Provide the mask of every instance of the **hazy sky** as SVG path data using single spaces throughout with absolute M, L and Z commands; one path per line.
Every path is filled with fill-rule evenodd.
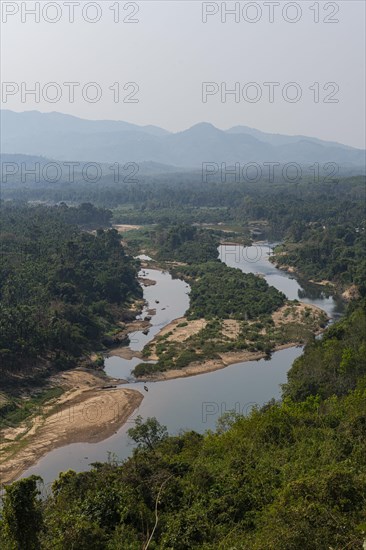
M 90 2 L 39 2 L 40 22 L 25 10 L 38 9 L 35 2 L 6 2 L 2 0 L 1 75 L 3 83 L 1 107 L 20 111 L 25 110 L 58 111 L 92 119 L 117 119 L 139 124 L 155 124 L 172 131 L 182 130 L 200 121 L 207 121 L 223 129 L 242 124 L 270 132 L 308 135 L 361 147 L 365 146 L 365 1 L 321 2 L 306 1 L 292 2 L 226 2 L 226 9 L 238 6 L 241 12 L 222 21 L 221 2 L 173 1 L 118 2 L 114 1 Z M 135 82 L 139 88 L 134 103 L 122 102 L 135 87 L 122 88 L 128 82 Z M 37 81 L 40 87 L 38 102 L 30 94 L 21 99 L 21 90 L 34 88 Z M 202 102 L 202 87 L 205 82 L 215 83 L 207 87 L 212 93 Z M 70 86 L 64 82 L 76 82 L 74 102 L 70 101 Z M 118 82 L 120 92 L 119 102 L 115 94 L 109 87 Z M 270 82 L 275 82 L 273 102 L 269 101 Z M 220 95 L 227 89 L 236 89 L 240 95 Z M 99 101 L 90 103 L 98 91 L 103 94 Z M 203 24 L 203 12 L 218 12 L 207 16 L 207 22 Z M 136 19 L 136 23 L 123 22 L 123 18 Z M 115 21 L 118 4 L 120 22 Z M 94 24 L 84 20 L 99 18 Z M 325 22 L 325 18 L 339 21 L 335 23 Z M 74 9 L 74 23 L 69 21 Z M 100 87 L 85 86 L 92 82 Z M 298 102 L 290 101 L 301 94 Z M 57 98 L 54 103 L 44 100 L 49 99 Z M 46 86 L 53 81 L 57 86 Z M 274 21 L 270 22 L 272 9 Z M 290 82 L 297 84 L 285 87 Z

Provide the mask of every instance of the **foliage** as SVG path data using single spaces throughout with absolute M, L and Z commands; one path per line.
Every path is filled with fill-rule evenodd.
M 42 513 L 40 501 L 37 498 L 40 493 L 37 487 L 37 482 L 42 479 L 37 476 L 32 476 L 5 487 L 5 495 L 3 498 L 3 504 L 1 528 L 6 548 L 13 550 L 38 550 L 39 546 L 39 534 L 42 527 Z
M 125 255 L 118 233 L 112 229 L 97 229 L 95 235 L 84 231 L 73 224 L 79 219 L 81 226 L 91 223 L 91 218 L 95 215 L 98 223 L 98 211 L 94 207 L 82 206 L 76 209 L 63 205 L 53 208 L 41 206 L 20 208 L 4 204 L 1 209 L 0 244 L 2 259 L 0 270 L 0 372 L 3 382 L 9 380 L 13 382 L 20 376 L 32 376 L 37 370 L 46 371 L 50 362 L 58 369 L 63 369 L 75 364 L 84 354 L 100 346 L 104 335 L 117 320 L 120 310 L 142 294 L 137 278 L 137 264 Z M 102 211 L 100 219 L 105 220 L 109 217 Z
M 277 249 L 278 254 L 273 259 L 280 265 L 294 266 L 304 276 L 318 281 L 325 280 L 332 281 L 342 288 L 356 284 L 362 295 L 366 295 L 366 249 L 365 226 L 364 221 L 357 225 L 353 223 L 336 224 L 330 219 L 326 226 L 321 223 L 305 224 L 299 223 L 297 227 L 292 229 L 285 244 Z
M 190 300 L 190 307 L 187 313 L 189 318 L 193 319 L 202 318 L 211 319 L 215 317 L 226 319 L 230 318 L 244 320 L 256 318 L 262 315 L 271 313 L 285 303 L 285 296 L 261 278 L 251 274 L 245 274 L 239 269 L 229 267 L 221 262 L 206 262 L 208 263 L 179 268 L 176 273 L 188 280 L 191 285 Z
M 288 302 L 288 315 L 285 323 L 275 323 L 270 315 L 263 315 L 255 321 L 234 321 L 234 327 L 231 320 L 220 319 L 216 318 L 211 320 L 200 330 L 190 335 L 182 341 L 178 338 L 170 340 L 169 336 L 174 334 L 175 330 L 160 337 L 146 346 L 143 351 L 143 357 L 148 358 L 152 355 L 157 355 L 158 360 L 154 362 L 144 362 L 137 365 L 132 373 L 135 377 L 140 378 L 173 369 L 181 369 L 193 363 L 200 363 L 212 359 L 222 360 L 222 354 L 247 350 L 251 352 L 262 352 L 267 358 L 277 346 L 290 343 L 295 344 L 304 343 L 314 340 L 314 334 L 321 328 L 325 327 L 326 317 L 323 313 L 316 310 L 303 310 L 293 302 Z M 177 324 L 177 329 L 182 325 L 186 327 L 187 323 Z
M 154 418 L 145 423 L 140 418 L 132 434 L 141 445 L 134 450 L 133 456 L 121 464 L 108 462 L 94 464 L 91 471 L 78 474 L 70 471 L 60 475 L 44 505 L 39 549 L 94 548 L 105 550 L 145 548 L 150 537 L 149 548 L 184 550 L 188 548 L 210 550 L 235 548 L 257 550 L 322 550 L 347 548 L 362 550 L 365 537 L 366 503 L 366 433 L 365 428 L 366 378 L 357 368 L 357 387 L 332 395 L 334 380 L 330 379 L 325 398 L 311 394 L 296 401 L 289 397 L 252 410 L 248 416 L 228 415 L 219 422 L 217 433 L 209 432 L 203 435 L 193 432 L 167 437 L 165 431 Z M 346 318 L 329 329 L 323 341 L 305 349 L 304 362 L 311 356 L 311 363 L 327 370 L 327 361 L 339 367 L 339 378 L 348 379 L 347 369 L 342 368 L 338 347 L 328 347 L 337 332 L 342 334 L 343 349 L 362 347 L 364 340 L 363 326 L 358 325 L 360 306 L 355 305 L 350 308 Z M 1 533 L 4 548 L 9 548 L 9 532 L 5 527 L 3 518 Z M 13 492 L 23 480 L 12 485 Z
M 181 262 L 192 263 L 203 262 L 217 259 L 219 254 L 218 249 L 219 240 L 214 237 L 213 233 L 187 224 L 178 224 L 165 228 L 158 228 L 154 236 L 154 242 L 158 247 L 158 253 L 157 258 L 161 260 L 177 261 Z
M 135 420 L 135 427 L 129 429 L 128 432 L 129 437 L 135 441 L 140 448 L 146 448 L 152 451 L 163 439 L 167 437 L 168 433 L 166 427 L 160 425 L 155 417 L 149 418 L 144 422 L 140 414 Z
M 351 313 L 347 317 L 328 329 L 322 340 L 310 343 L 306 348 L 306 353 L 296 360 L 288 375 L 288 382 L 284 389 L 285 395 L 290 397 L 294 400 L 300 401 L 312 395 L 320 395 L 323 399 L 335 395 L 341 396 L 356 388 L 358 381 L 362 376 L 366 376 L 366 312 L 364 299 L 361 306 Z

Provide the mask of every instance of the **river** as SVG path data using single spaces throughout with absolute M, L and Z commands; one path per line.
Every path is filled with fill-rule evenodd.
M 117 357 L 106 358 L 105 369 L 108 375 L 131 380 L 131 387 L 145 394 L 142 403 L 129 420 L 118 432 L 108 439 L 96 444 L 78 443 L 53 450 L 25 472 L 22 477 L 35 474 L 43 478 L 46 486 L 57 477 L 59 472 L 69 469 L 80 471 L 88 469 L 91 462 L 108 460 L 108 453 L 122 459 L 130 455 L 133 447 L 126 430 L 133 425 L 134 419 L 139 413 L 142 417 L 155 416 L 161 424 L 165 424 L 172 435 L 184 430 L 195 430 L 201 432 L 214 428 L 219 417 L 226 411 L 233 410 L 246 414 L 255 405 L 262 405 L 273 398 L 278 399 L 281 394 L 280 385 L 286 382 L 286 375 L 294 360 L 302 353 L 302 349 L 294 347 L 273 353 L 271 359 L 239 363 L 217 371 L 191 377 L 146 384 L 148 392 L 143 389 L 144 384 L 131 379 L 130 372 L 140 359 L 127 360 Z M 288 297 L 321 307 L 334 320 L 341 315 L 343 305 L 327 294 L 321 286 L 298 281 L 295 277 L 276 268 L 268 259 L 273 249 L 267 243 L 249 247 L 234 245 L 221 245 L 220 250 L 220 259 L 230 266 L 240 268 L 243 272 L 261 274 L 265 279 Z M 181 280 L 173 280 L 169 273 L 144 268 L 142 275 L 156 281 L 155 285 L 145 287 L 144 294 L 147 304 L 142 316 L 146 315 L 148 309 L 157 309 L 151 321 L 152 325 L 148 335 L 138 332 L 131 335 L 131 349 L 140 350 L 163 327 L 174 319 L 183 316 L 189 305 L 189 286 Z

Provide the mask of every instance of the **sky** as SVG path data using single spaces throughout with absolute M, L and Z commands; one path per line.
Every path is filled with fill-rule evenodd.
M 243 125 L 274 133 L 307 135 L 365 148 L 365 1 L 318 2 L 302 0 L 297 2 L 245 2 L 156 1 L 133 2 L 109 1 L 8 2 L 1 0 L 1 107 L 17 111 L 36 110 L 44 112 L 58 111 L 89 119 L 115 119 L 142 125 L 152 124 L 174 131 L 181 131 L 203 120 L 223 129 Z M 35 89 L 35 95 L 26 92 Z

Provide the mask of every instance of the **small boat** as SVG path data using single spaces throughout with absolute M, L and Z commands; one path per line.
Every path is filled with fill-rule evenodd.
M 147 386 L 145 385 L 144 384 L 144 389 L 147 393 L 149 391 Z

